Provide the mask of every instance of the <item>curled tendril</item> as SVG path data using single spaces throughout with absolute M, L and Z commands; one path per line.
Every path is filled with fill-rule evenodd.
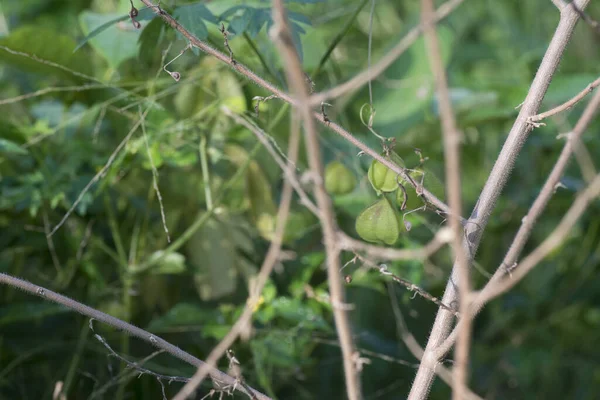
M 391 139 L 382 136 L 378 134 L 374 131 L 372 127 L 374 120 L 374 119 L 376 112 L 369 103 L 364 103 L 359 112 L 360 119 L 363 125 L 374 135 L 383 142 L 389 141 Z M 369 118 L 368 123 L 364 121 L 363 115 L 363 111 L 367 106 L 369 110 Z

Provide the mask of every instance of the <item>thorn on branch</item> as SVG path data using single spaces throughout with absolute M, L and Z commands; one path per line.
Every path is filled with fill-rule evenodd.
M 254 108 L 256 118 L 260 117 L 259 116 L 259 109 L 260 105 L 262 102 L 266 102 L 273 99 L 277 99 L 280 98 L 276 95 L 272 95 L 265 97 L 259 96 L 255 96 L 252 100 L 256 101 Z
M 322 102 L 321 103 L 321 112 L 323 119 L 323 121 L 327 123 L 329 125 L 331 121 L 330 120 L 328 117 L 328 116 L 325 111 L 325 106 L 327 106 L 331 107 L 332 105 L 328 103 Z
M 309 86 L 309 93 L 312 94 L 314 93 L 315 85 L 315 84 L 309 75 L 306 72 L 304 73 L 305 77 L 305 81 Z
M 235 61 L 233 56 L 233 52 L 229 44 L 228 34 L 229 36 L 230 34 L 231 33 L 227 31 L 223 23 L 221 23 L 220 32 L 222 33 L 224 40 L 224 45 L 228 51 L 230 56 L 230 61 L 234 66 L 237 62 Z
M 534 116 L 531 116 L 527 118 L 526 123 L 529 127 L 534 128 L 538 128 L 542 126 L 546 126 L 546 124 L 542 122 L 540 122 L 540 120 L 536 118 L 537 116 L 538 115 Z
M 428 160 L 429 160 L 429 157 L 424 157 L 422 152 L 421 149 L 418 148 L 414 148 L 414 152 L 419 156 L 419 161 L 421 166 L 422 165 Z

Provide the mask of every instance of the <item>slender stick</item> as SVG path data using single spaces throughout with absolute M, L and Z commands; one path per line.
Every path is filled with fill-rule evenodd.
M 468 222 L 465 226 L 465 239 L 463 245 L 468 253 L 468 261 L 472 263 L 484 230 L 489 220 L 492 211 L 514 165 L 517 157 L 525 142 L 531 129 L 531 125 L 527 121 L 528 117 L 536 114 L 571 36 L 579 17 L 572 7 L 567 7 L 561 11 L 560 20 L 556 30 L 538 70 L 519 114 L 512 128 L 484 187 Z M 453 315 L 440 307 L 425 350 L 425 354 L 409 395 L 409 400 L 422 400 L 426 398 L 433 382 L 434 376 L 432 369 L 437 361 L 434 353 L 436 348 L 447 338 L 453 319 Z M 456 286 L 460 284 L 460 267 L 455 263 L 442 300 L 443 304 L 451 304 L 457 300 Z M 590 0 L 576 0 L 577 6 L 582 9 L 586 7 Z
M 282 0 L 273 0 L 273 17 L 274 23 L 270 33 L 271 37 L 275 40 L 286 66 L 285 70 L 288 83 L 299 100 L 295 105 L 301 115 L 305 132 L 306 146 L 310 167 L 314 182 L 314 189 L 316 201 L 320 211 L 319 215 L 324 239 L 330 296 L 336 328 L 342 352 L 347 393 L 350 400 L 358 400 L 362 399 L 359 371 L 359 355 L 356 350 L 345 305 L 339 256 L 340 250 L 336 242 L 336 229 L 333 208 L 329 197 L 324 186 L 321 154 L 316 127 L 310 111 L 309 96 L 299 58 L 293 43 L 287 20 L 285 9 Z
M 366 84 L 370 79 L 374 79 L 382 73 L 409 48 L 414 44 L 423 32 L 423 25 L 421 24 L 413 28 L 391 49 L 376 63 L 372 67 L 361 72 L 346 82 L 328 90 L 313 95 L 310 100 L 312 105 L 318 105 L 330 99 L 339 97 L 348 92 L 359 88 Z M 437 9 L 435 13 L 434 22 L 438 22 L 446 17 L 460 5 L 465 0 L 449 0 Z
M 377 259 L 400 260 L 426 259 L 439 250 L 443 245 L 451 240 L 452 234 L 448 228 L 443 228 L 439 230 L 431 241 L 422 247 L 410 249 L 401 249 L 389 248 L 368 244 L 363 241 L 354 239 L 342 232 L 338 232 L 338 242 L 341 249 L 351 251 L 359 251 L 367 254 L 371 257 Z
M 530 122 L 535 123 L 566 110 L 572 107 L 584 98 L 587 94 L 591 93 L 594 89 L 600 85 L 600 77 L 590 84 L 584 89 L 575 96 L 566 102 L 552 109 L 542 113 L 533 116 L 528 119 Z
M 470 294 L 470 270 L 465 250 L 462 246 L 462 225 L 458 216 L 462 215 L 461 183 L 460 174 L 460 134 L 456 125 L 456 121 L 451 102 L 446 74 L 441 56 L 441 52 L 434 22 L 433 23 L 434 9 L 433 0 L 422 0 L 422 24 L 425 30 L 424 34 L 429 61 L 434 76 L 440 110 L 444 148 L 445 170 L 448 198 L 451 213 L 448 217 L 452 235 L 452 248 L 458 269 L 460 279 L 459 292 L 459 312 L 461 316 L 461 328 L 455 353 L 455 366 L 453 374 L 453 400 L 460 400 L 464 398 L 468 388 L 468 363 L 471 323 L 468 311 Z
M 485 303 L 494 298 L 507 291 L 519 282 L 548 255 L 560 246 L 570 233 L 573 227 L 592 201 L 600 195 L 600 175 L 597 175 L 584 191 L 579 194 L 559 224 L 549 236 L 529 255 L 520 262 L 514 273 L 489 285 L 477 295 L 477 304 Z
M 248 330 L 254 312 L 265 284 L 279 258 L 292 198 L 293 188 L 291 180 L 284 180 L 284 186 L 282 190 L 282 196 L 276 219 L 276 226 L 274 236 L 253 287 L 251 287 L 246 306 L 242 314 L 219 344 L 211 351 L 204 365 L 200 366 L 194 375 L 172 400 L 184 400 L 194 393 L 196 389 L 222 356 L 242 333 Z M 292 130 L 288 147 L 288 163 L 292 165 L 297 161 L 300 134 L 299 129 L 294 126 L 298 124 L 292 124 Z
M 113 327 L 126 332 L 132 336 L 139 338 L 193 366 L 200 367 L 207 364 L 203 361 L 182 350 L 161 338 L 133 325 L 62 295 L 45 288 L 15 277 L 0 272 L 0 283 L 18 288 L 28 293 L 37 295 L 46 300 L 62 305 L 83 315 L 107 324 Z M 234 378 L 212 367 L 208 367 L 212 379 L 223 384 L 232 386 L 236 383 Z M 264 400 L 270 400 L 269 397 L 253 389 L 252 394 L 259 399 Z M 250 395 L 242 386 L 236 386 L 237 390 Z

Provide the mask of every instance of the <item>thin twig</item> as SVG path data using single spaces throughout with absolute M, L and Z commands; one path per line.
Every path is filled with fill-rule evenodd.
M 315 216 L 319 217 L 319 211 L 316 205 L 312 201 L 304 190 L 299 182 L 292 163 L 285 163 L 273 147 L 266 133 L 257 126 L 244 118 L 242 116 L 235 113 L 228 108 L 223 106 L 221 110 L 239 124 L 244 126 L 251 131 L 264 146 L 284 173 L 286 178 L 290 183 L 300 198 L 300 202 L 310 210 Z
M 370 80 L 375 78 L 381 74 L 397 59 L 416 42 L 419 37 L 423 32 L 423 25 L 421 24 L 413 28 L 391 49 L 376 63 L 369 69 L 363 71 L 346 82 L 326 91 L 315 94 L 310 99 L 311 105 L 316 105 L 333 98 L 337 98 L 350 91 L 360 88 Z M 446 17 L 460 5 L 465 0 L 449 0 L 437 9 L 434 22 L 438 22 Z
M 579 17 L 577 13 L 569 7 L 561 12 L 559 24 L 533 81 L 525 101 L 481 193 L 478 202 L 469 219 L 469 223 L 465 225 L 465 239 L 462 244 L 468 252 L 468 262 L 472 262 L 479 245 L 484 230 L 496 203 L 532 127 L 527 122 L 528 117 L 536 114 L 571 36 Z M 444 309 L 439 308 L 426 348 L 421 367 L 418 371 L 409 396 L 409 400 L 424 400 L 428 394 L 434 379 L 434 375 L 431 369 L 438 361 L 434 354 L 435 350 L 447 337 L 454 317 Z M 456 285 L 460 285 L 459 266 L 455 263 L 442 300 L 446 304 L 451 304 L 457 300 Z M 590 0 L 578 0 L 577 5 L 584 9 Z
M 470 294 L 470 268 L 468 264 L 466 252 L 462 245 L 462 224 L 458 216 L 462 215 L 462 209 L 460 167 L 460 134 L 456 125 L 456 121 L 450 98 L 447 79 L 443 63 L 435 25 L 433 21 L 434 9 L 433 0 L 422 0 L 422 23 L 425 27 L 425 40 L 429 63 L 434 75 L 441 117 L 444 149 L 445 170 L 448 198 L 448 203 L 450 207 L 449 224 L 453 234 L 452 249 L 459 271 L 460 282 L 458 286 L 459 296 L 459 310 L 462 322 L 455 354 L 455 367 L 453 371 L 452 398 L 456 400 L 463 400 L 468 386 L 468 363 L 471 323 L 468 311 Z
M 286 66 L 285 70 L 288 83 L 299 100 L 295 105 L 300 113 L 305 131 L 306 147 L 311 172 L 314 179 L 314 190 L 324 239 L 330 296 L 336 328 L 342 352 L 347 394 L 350 400 L 358 400 L 362 398 L 359 372 L 360 368 L 360 357 L 356 350 L 347 313 L 344 306 L 345 302 L 340 269 L 339 249 L 336 243 L 336 230 L 332 203 L 324 187 L 323 174 L 323 166 L 316 127 L 310 111 L 308 90 L 298 55 L 294 46 L 288 24 L 285 9 L 282 0 L 273 0 L 273 26 L 269 35 L 275 40 Z
M 600 195 L 600 175 L 597 175 L 587 188 L 577 196 L 575 200 L 563 218 L 551 234 L 531 253 L 519 263 L 511 274 L 486 286 L 481 292 L 476 295 L 476 300 L 473 305 L 485 303 L 514 287 L 520 281 L 547 256 L 561 245 L 570 234 L 573 227 L 592 201 Z
M 350 262 L 354 262 L 359 259 L 363 264 L 365 266 L 371 269 L 377 270 L 381 275 L 390 277 L 394 281 L 400 284 L 410 291 L 432 302 L 438 306 L 445 309 L 453 314 L 458 318 L 460 315 L 455 309 L 443 303 L 439 299 L 413 283 L 396 275 L 389 270 L 386 264 L 377 264 L 370 260 L 355 253 L 354 259 Z
M 151 167 L 153 179 L 153 187 L 158 199 L 163 227 L 169 244 L 171 241 L 170 236 L 166 221 L 166 217 L 161 193 L 158 184 L 158 172 L 153 160 L 147 136 L 144 121 L 145 119 L 142 114 L 141 107 L 139 107 L 139 113 L 140 117 L 143 136 L 148 157 Z
M 450 242 L 452 238 L 452 233 L 448 228 L 443 228 L 439 230 L 431 241 L 422 247 L 411 249 L 400 249 L 388 248 L 369 244 L 359 240 L 354 239 L 342 232 L 338 232 L 338 243 L 341 249 L 356 252 L 358 251 L 366 253 L 370 257 L 376 259 L 399 260 L 412 260 L 427 259 L 441 248 L 446 243 Z
M 136 337 L 143 340 L 185 362 L 196 367 L 200 367 L 206 363 L 157 336 L 126 322 L 50 290 L 4 273 L 0 273 L 0 283 L 11 286 L 41 297 L 45 300 L 60 304 L 83 315 L 97 320 L 120 330 L 125 331 L 132 336 Z M 209 368 L 211 378 L 217 381 L 232 385 L 235 381 L 234 378 L 214 368 Z M 262 400 L 270 400 L 269 397 L 253 389 L 255 395 Z M 237 388 L 243 393 L 245 393 L 245 388 Z
M 128 142 L 137 129 L 142 123 L 150 108 L 147 108 L 125 137 L 109 157 L 106 163 L 84 188 L 80 193 L 75 201 L 59 222 L 47 235 L 47 237 L 51 237 L 66 221 L 81 201 L 85 195 L 97 181 L 98 181 L 103 177 L 114 161 L 119 153 Z
M 259 301 L 260 295 L 265 284 L 279 258 L 292 198 L 292 184 L 290 180 L 285 180 L 280 204 L 276 219 L 276 226 L 273 239 L 255 282 L 252 288 L 244 310 L 241 315 L 224 338 L 210 353 L 205 364 L 198 369 L 192 378 L 178 393 L 173 400 L 183 400 L 190 396 L 210 371 L 211 367 L 215 365 L 221 357 L 233 344 L 240 334 L 248 330 L 253 312 Z M 299 128 L 296 128 L 297 124 L 292 124 L 292 130 L 288 147 L 288 157 L 292 166 L 296 161 L 298 156 L 299 138 Z
M 538 122 L 544 119 L 569 109 L 583 99 L 587 94 L 591 93 L 594 89 L 600 85 L 600 78 L 598 78 L 575 96 L 566 102 L 552 109 L 542 113 L 533 116 L 528 118 L 528 122 L 533 123 L 535 127 L 540 125 Z

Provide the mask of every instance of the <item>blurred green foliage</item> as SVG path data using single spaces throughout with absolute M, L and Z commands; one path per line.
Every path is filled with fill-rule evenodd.
M 140 8 L 142 29 L 137 31 L 128 19 L 129 1 L 4 0 L 0 5 L 0 270 L 40 284 L 145 328 L 202 359 L 225 334 L 242 311 L 253 279 L 269 246 L 282 184 L 281 171 L 252 135 L 219 111 L 221 104 L 254 118 L 252 98 L 269 94 L 202 53 L 186 52 L 166 68 L 182 75 L 178 83 L 162 70 L 187 44 L 160 20 Z M 600 206 L 595 202 L 571 234 L 568 241 L 513 291 L 490 304 L 475 321 L 470 388 L 486 398 L 594 399 L 600 389 L 600 294 Z M 472 208 L 524 98 L 559 18 L 551 1 L 467 1 L 438 27 L 459 125 L 464 134 L 462 159 L 464 210 Z M 277 399 L 345 399 L 341 359 L 327 295 L 322 239 L 316 218 L 294 200 L 284 245 L 286 258 L 277 265 L 254 315 L 252 336 L 234 347 L 248 383 Z M 90 334 L 86 318 L 4 286 L 0 290 L 0 399 L 51 398 L 56 382 L 63 382 L 67 399 L 162 398 L 156 379 L 123 369 Z M 443 178 L 443 155 L 436 101 L 422 38 L 373 82 L 375 132 L 396 139 L 395 150 L 410 168 L 420 164 L 415 148 L 421 149 L 432 177 Z M 367 68 L 369 6 L 352 18 L 361 0 L 301 1 L 288 2 L 295 40 L 307 72 L 313 72 L 346 22 L 351 26 L 314 79 L 318 91 L 334 85 Z M 498 265 L 564 143 L 555 136 L 571 130 L 586 101 L 533 131 L 490 222 L 477 257 L 475 284 L 480 287 Z M 222 50 L 221 20 L 228 29 L 235 58 L 278 85 L 285 86 L 280 61 L 267 33 L 271 22 L 269 2 L 227 0 L 206 2 L 163 1 L 163 6 L 198 36 Z M 361 349 L 416 363 L 398 336 L 391 301 L 398 302 L 411 332 L 424 345 L 437 307 L 397 286 L 391 299 L 383 276 L 350 263 L 343 271 L 354 279 L 347 287 L 355 336 Z M 324 158 L 358 181 L 333 196 L 339 226 L 354 237 L 356 216 L 377 199 L 366 174 L 372 161 L 325 128 L 320 128 Z M 541 108 L 545 110 L 572 97 L 600 74 L 599 39 L 587 25 L 579 24 Z M 372 36 L 375 62 L 419 21 L 419 2 L 377 1 Z M 415 369 L 366 354 L 372 361 L 361 374 L 366 399 L 402 399 L 409 390 Z M 439 297 L 452 265 L 447 248 L 425 262 L 393 262 L 387 267 Z M 539 244 L 557 223 L 585 181 L 573 163 L 534 232 L 526 251 Z M 333 101 L 328 115 L 379 152 L 382 145 L 361 122 L 360 109 L 369 100 L 366 87 Z M 258 123 L 281 149 L 286 150 L 290 124 L 288 108 L 275 99 L 262 104 Z M 433 212 L 416 212 L 406 217 L 413 229 L 400 235 L 396 247 L 417 247 L 427 243 L 443 221 Z M 96 323 L 96 328 L 120 354 L 139 360 L 153 353 L 150 346 Z M 167 355 L 157 355 L 143 365 L 160 373 L 189 376 L 193 369 Z M 599 122 L 594 122 L 583 139 L 594 160 L 600 151 Z M 153 182 L 155 166 L 165 219 L 172 240 L 169 244 Z M 430 398 L 448 399 L 449 387 L 436 381 Z M 46 235 L 81 196 L 72 214 L 49 240 Z M 110 159 L 111 164 L 90 189 L 80 194 Z M 143 113 L 148 114 L 130 139 L 122 142 Z M 304 153 L 297 164 L 300 174 L 308 168 Z M 592 3 L 587 13 L 600 17 L 600 6 Z M 169 397 L 180 388 L 175 383 L 166 388 Z

